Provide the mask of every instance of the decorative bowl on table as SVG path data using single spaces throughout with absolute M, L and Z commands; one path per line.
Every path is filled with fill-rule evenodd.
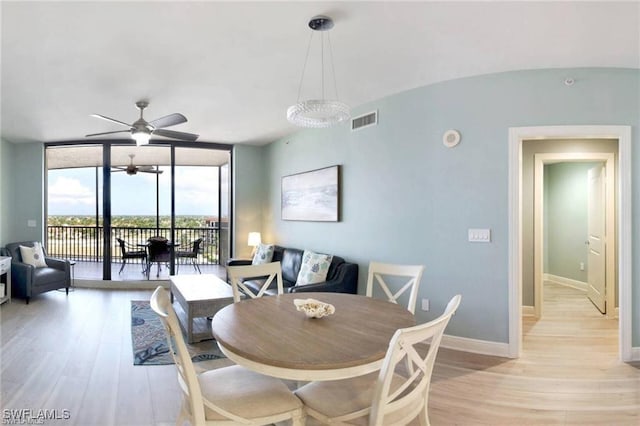
M 314 299 L 308 298 L 310 299 L 294 299 L 294 304 L 299 312 L 300 311 L 305 313 L 307 317 L 312 318 L 321 318 L 325 316 L 333 314 L 336 311 L 333 305 Z

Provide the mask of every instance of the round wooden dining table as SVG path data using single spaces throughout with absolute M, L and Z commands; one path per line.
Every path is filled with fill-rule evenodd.
M 223 308 L 212 318 L 212 332 L 221 350 L 229 359 L 242 366 L 264 374 L 284 379 L 309 381 L 342 379 L 366 374 L 380 369 L 391 338 L 397 329 L 415 325 L 415 318 L 405 307 L 386 301 L 358 295 L 326 292 L 322 293 L 295 293 L 251 299 L 246 299 Z M 294 299 L 307 299 L 307 297 L 331 304 L 335 307 L 335 313 L 321 318 L 309 318 L 294 305 Z

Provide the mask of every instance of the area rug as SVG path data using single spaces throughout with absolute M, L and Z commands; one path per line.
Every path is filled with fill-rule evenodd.
M 134 365 L 162 365 L 173 364 L 173 359 L 168 347 L 164 328 L 159 317 L 151 308 L 148 301 L 141 301 L 131 300 L 131 326 L 132 344 Z M 215 340 L 210 340 L 194 344 L 187 344 L 191 358 L 193 362 L 208 361 L 225 358 L 216 344 Z

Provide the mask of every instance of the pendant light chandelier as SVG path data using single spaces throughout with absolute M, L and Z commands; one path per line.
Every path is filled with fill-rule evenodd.
M 326 16 L 319 15 L 312 18 L 308 24 L 312 31 L 309 41 L 298 92 L 297 103 L 289 107 L 287 111 L 287 119 L 292 123 L 300 127 L 317 128 L 326 128 L 346 120 L 350 119 L 350 110 L 349 106 L 338 100 L 337 86 L 336 82 L 331 43 L 328 32 L 334 25 L 333 20 Z M 308 59 L 314 35 L 317 31 L 320 35 L 321 65 L 321 98 L 300 101 L 301 93 Z M 335 99 L 325 99 L 325 34 L 328 44 L 328 50 L 331 70 L 333 75 L 333 80 Z

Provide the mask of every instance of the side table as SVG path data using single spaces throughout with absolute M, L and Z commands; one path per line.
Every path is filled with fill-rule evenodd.
M 11 301 L 11 257 L 5 256 L 0 256 L 0 289 L 4 287 L 4 290 L 0 291 L 0 304 Z

